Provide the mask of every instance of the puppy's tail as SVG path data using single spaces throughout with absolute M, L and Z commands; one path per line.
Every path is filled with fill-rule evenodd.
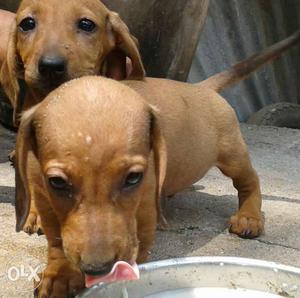
M 214 90 L 219 93 L 227 87 L 236 83 L 244 79 L 250 75 L 254 71 L 258 68 L 266 63 L 274 60 L 280 56 L 283 52 L 297 43 L 300 39 L 300 30 L 289 37 L 269 47 L 262 52 L 254 55 L 236 64 L 228 70 L 222 72 L 214 75 L 203 81 L 196 84 L 200 87 L 206 87 Z

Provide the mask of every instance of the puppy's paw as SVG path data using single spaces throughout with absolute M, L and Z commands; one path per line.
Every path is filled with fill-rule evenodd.
M 250 215 L 240 214 L 238 213 L 230 217 L 229 224 L 229 231 L 243 238 L 254 238 L 258 236 L 262 233 L 263 229 L 263 223 L 262 218 L 253 217 Z
M 61 259 L 56 259 L 58 260 L 53 260 L 48 264 L 46 269 L 39 276 L 41 281 L 37 284 L 35 283 L 34 297 L 41 298 L 48 298 L 53 297 L 58 298 L 75 297 L 84 287 L 84 278 L 82 273 L 77 268 L 70 264 L 67 260 Z
M 42 235 L 43 233 L 40 217 L 38 213 L 31 211 L 30 212 L 27 218 L 27 219 L 23 228 L 23 231 L 30 235 L 37 233 L 38 235 Z
M 12 166 L 14 167 L 15 163 L 15 150 L 13 150 L 9 153 L 8 157 L 9 161 L 10 161 Z

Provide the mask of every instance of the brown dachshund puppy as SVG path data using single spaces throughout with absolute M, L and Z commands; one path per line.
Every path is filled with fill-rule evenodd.
M 214 76 L 201 83 L 195 85 L 168 80 L 148 78 L 143 81 L 125 81 L 121 82 L 99 77 L 85 77 L 66 83 L 53 92 L 41 103 L 24 113 L 17 138 L 16 171 L 16 202 L 17 230 L 23 229 L 30 207 L 29 193 L 34 195 L 44 231 L 48 240 L 48 265 L 44 272 L 42 283 L 38 286 L 38 297 L 65 297 L 83 287 L 85 273 L 86 285 L 101 281 L 137 277 L 133 274 L 135 262 L 144 262 L 153 243 L 157 223 L 163 219 L 160 206 L 160 196 L 169 196 L 189 186 L 200 179 L 211 167 L 216 166 L 227 176 L 232 178 L 234 186 L 238 191 L 239 211 L 230 218 L 230 231 L 244 237 L 255 237 L 264 229 L 261 214 L 261 196 L 258 177 L 250 162 L 246 146 L 241 134 L 235 112 L 217 92 L 248 75 L 255 68 L 278 55 L 282 51 L 296 42 L 300 36 L 299 32 L 286 40 L 220 74 Z
M 16 14 L 16 18 L 11 29 L 6 58 L 1 69 L 0 81 L 14 108 L 14 122 L 17 126 L 20 112 L 26 110 L 39 102 L 51 91 L 61 84 L 72 79 L 86 75 L 103 75 L 117 79 L 139 79 L 144 77 L 144 70 L 138 50 L 135 39 L 130 33 L 127 27 L 116 13 L 110 11 L 98 0 L 69 0 L 65 1 L 57 0 L 38 1 L 34 0 L 23 0 Z M 40 230 L 39 219 L 33 202 L 24 230 L 30 234 Z M 26 81 L 26 97 L 20 90 L 19 82 Z M 129 74 L 126 68 L 126 57 L 131 59 L 131 69 Z
M 16 18 L 11 30 L 6 60 L 1 70 L 1 84 L 9 97 L 15 110 L 15 123 L 19 112 L 31 107 L 42 100 L 49 92 L 64 82 L 81 76 L 102 74 L 106 76 L 121 79 L 126 78 L 126 55 L 132 60 L 132 69 L 130 77 L 136 79 L 144 76 L 144 70 L 134 37 L 130 35 L 129 30 L 116 13 L 110 11 L 98 0 L 69 0 L 65 1 L 57 0 L 42 1 L 32 0 L 23 0 L 16 14 Z M 25 80 L 28 90 L 27 95 L 23 102 L 19 95 L 19 87 L 18 80 Z

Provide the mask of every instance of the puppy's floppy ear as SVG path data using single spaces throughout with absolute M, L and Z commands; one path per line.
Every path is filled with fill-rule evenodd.
M 20 70 L 18 69 L 20 66 L 19 60 L 16 48 L 17 38 L 17 29 L 16 20 L 12 24 L 10 33 L 7 47 L 7 51 L 5 60 L 2 65 L 0 72 L 0 79 L 1 85 L 9 99 L 13 107 L 14 111 L 13 117 L 14 125 L 18 126 L 18 117 L 21 110 L 22 106 L 20 95 L 20 89 L 18 79 L 18 75 L 20 74 Z
M 138 42 L 136 38 L 130 34 L 129 30 L 125 23 L 121 19 L 117 13 L 110 11 L 108 14 L 106 28 L 109 40 L 112 46 L 111 50 L 109 52 L 106 56 L 103 67 L 103 75 L 120 80 L 125 79 L 143 79 L 145 76 L 145 71 L 138 48 Z M 130 58 L 130 62 L 126 58 L 126 57 Z
M 28 215 L 30 207 L 31 187 L 29 175 L 30 167 L 38 165 L 39 167 L 36 154 L 36 143 L 35 130 L 33 120 L 34 113 L 38 105 L 25 112 L 22 118 L 18 132 L 16 146 L 15 176 L 16 189 L 15 196 L 16 227 L 16 232 L 22 230 Z
M 150 132 L 151 144 L 154 155 L 155 170 L 156 178 L 156 205 L 158 217 L 158 223 L 162 228 L 166 228 L 168 225 L 166 220 L 162 212 L 161 203 L 161 198 L 163 194 L 162 189 L 165 180 L 167 165 L 167 150 L 165 140 L 159 125 L 156 115 L 156 113 L 152 107 L 150 114 Z

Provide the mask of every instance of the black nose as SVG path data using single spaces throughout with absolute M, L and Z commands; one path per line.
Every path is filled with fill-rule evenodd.
M 113 267 L 114 263 L 115 262 L 107 262 L 109 263 L 93 264 L 82 264 L 80 265 L 80 269 L 85 273 L 89 275 L 93 275 L 96 276 L 100 275 L 104 275 L 109 274 Z
M 59 77 L 64 75 L 66 70 L 66 61 L 63 57 L 59 56 L 42 56 L 39 61 L 39 66 L 38 64 L 39 72 L 42 76 Z

